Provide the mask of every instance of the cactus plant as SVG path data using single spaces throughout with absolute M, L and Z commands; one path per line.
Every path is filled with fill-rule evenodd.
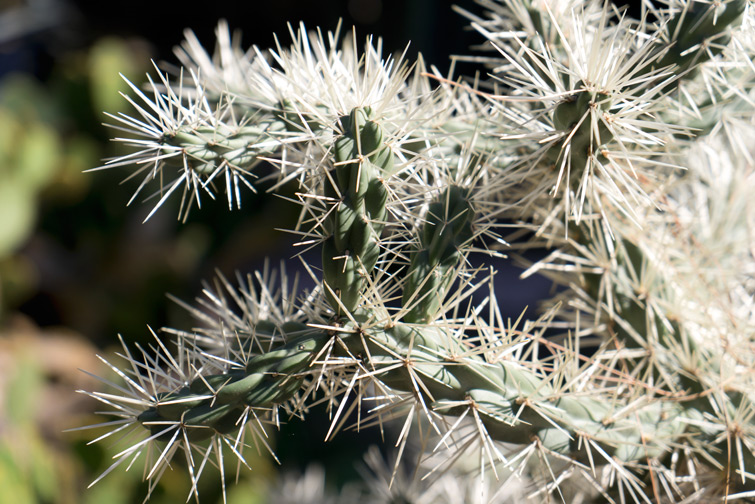
M 302 248 L 320 248 L 320 261 L 300 260 L 315 288 L 300 291 L 284 265 L 231 281 L 221 274 L 194 306 L 181 302 L 201 325 L 193 329 L 165 329 L 152 348 L 124 349 L 125 366 L 110 365 L 120 382 L 105 380 L 115 391 L 86 392 L 111 408 L 104 439 L 123 434 L 127 444 L 110 468 L 144 459 L 151 492 L 175 455 L 184 457 L 194 483 L 189 493 L 199 499 L 197 482 L 208 464 L 224 469 L 224 457 L 233 456 L 245 465 L 244 450 L 252 444 L 273 451 L 269 435 L 287 417 L 305 417 L 312 403 L 328 404 L 331 439 L 356 415 L 356 428 L 398 422 L 396 477 L 410 439 L 417 438 L 435 464 L 429 474 L 451 475 L 466 453 L 476 454 L 481 482 L 475 497 L 488 502 L 709 502 L 755 497 L 754 286 L 753 64 L 752 6 L 744 0 L 717 2 L 672 0 L 659 7 L 644 4 L 640 20 L 599 0 L 480 0 L 484 13 L 460 11 L 489 43 L 492 54 L 462 57 L 489 67 L 487 80 L 442 75 L 422 62 L 382 56 L 380 43 L 369 37 L 360 51 L 355 38 L 292 29 L 292 46 L 244 51 L 221 22 L 215 55 L 207 54 L 191 33 L 177 53 L 184 69 L 172 76 L 159 70 L 146 89 L 131 84 L 136 115 L 111 115 L 133 152 L 97 168 L 130 167 L 141 180 L 134 197 L 156 182 L 152 215 L 173 195 L 182 192 L 179 218 L 186 219 L 191 208 L 223 188 L 231 208 L 242 203 L 241 189 L 295 187 L 300 214 L 293 232 Z M 546 249 L 545 258 L 527 264 L 523 275 L 544 274 L 558 286 L 537 315 L 507 320 L 495 294 L 495 267 L 478 265 L 480 255 L 499 265 L 504 253 L 526 262 L 531 248 Z M 383 490 L 382 502 L 422 501 L 421 492 Z

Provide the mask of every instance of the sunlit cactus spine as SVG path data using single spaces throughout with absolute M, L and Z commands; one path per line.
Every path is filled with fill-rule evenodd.
M 117 114 L 118 127 L 137 136 L 121 140 L 135 151 L 102 167 L 132 166 L 143 178 L 136 195 L 154 179 L 161 182 L 150 217 L 181 187 L 181 219 L 202 196 L 223 187 L 232 206 L 240 206 L 242 189 L 264 179 L 274 191 L 293 183 L 301 213 L 293 232 L 300 247 L 319 247 L 319 261 L 303 264 L 316 286 L 308 291 L 270 268 L 234 283 L 220 275 L 195 306 L 180 302 L 201 324 L 193 330 L 164 329 L 177 346 L 172 350 L 158 337 L 153 349 L 125 350 L 126 370 L 111 366 L 123 382 L 114 391 L 87 393 L 111 407 L 117 420 L 92 426 L 132 432 L 110 469 L 144 455 L 150 495 L 177 452 L 184 453 L 193 484 L 189 494 L 199 500 L 198 481 L 208 464 L 220 467 L 225 490 L 224 458 L 231 454 L 246 466 L 245 447 L 264 446 L 272 455 L 274 429 L 293 416 L 306 419 L 310 405 L 326 402 L 330 416 L 329 440 L 346 427 L 395 426 L 396 460 L 386 474 L 368 475 L 366 486 L 329 496 L 320 484 L 311 502 L 340 502 L 357 497 L 383 502 L 471 502 L 710 502 L 755 498 L 755 204 L 753 84 L 755 80 L 752 6 L 745 1 L 715 2 L 675 1 L 644 8 L 641 20 L 599 1 L 531 2 L 519 0 L 484 0 L 482 13 L 461 11 L 490 43 L 491 55 L 462 57 L 490 66 L 488 80 L 457 78 L 381 55 L 381 44 L 369 38 L 360 53 L 352 40 L 340 46 L 338 34 L 292 32 L 292 47 L 243 51 L 221 22 L 214 59 L 189 34 L 178 54 L 185 69 L 146 92 L 133 85 L 139 119 Z M 493 287 L 504 252 L 527 265 L 522 275 L 543 274 L 558 287 L 539 307 L 508 321 Z M 532 262 L 519 250 L 545 249 L 545 258 Z M 475 487 L 459 471 L 474 459 Z M 453 488 L 441 496 L 431 492 L 428 481 Z M 374 454 L 367 457 L 372 470 L 383 471 Z M 426 451 L 414 462 L 407 452 Z

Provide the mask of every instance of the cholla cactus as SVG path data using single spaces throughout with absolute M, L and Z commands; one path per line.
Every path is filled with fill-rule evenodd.
M 220 275 L 194 306 L 182 303 L 201 324 L 192 330 L 165 329 L 173 349 L 156 336 L 154 347 L 133 353 L 124 343 L 125 367 L 111 366 L 123 383 L 109 383 L 116 392 L 87 392 L 113 410 L 104 439 L 123 432 L 126 444 L 109 470 L 143 457 L 151 492 L 174 456 L 185 457 L 196 498 L 202 470 L 231 456 L 246 466 L 245 448 L 267 447 L 276 425 L 290 416 L 305 416 L 311 403 L 327 402 L 331 413 L 331 439 L 356 411 L 357 427 L 398 423 L 398 457 L 385 477 L 371 477 L 374 502 L 429 502 L 426 487 L 402 480 L 414 437 L 427 458 L 408 473 L 442 475 L 446 498 L 495 502 L 714 502 L 755 497 L 755 316 L 753 294 L 755 268 L 753 147 L 753 15 L 746 0 L 710 2 L 676 0 L 644 10 L 640 20 L 597 0 L 542 1 L 480 0 L 485 14 L 463 12 L 495 52 L 466 58 L 490 66 L 488 81 L 456 79 L 427 70 L 422 62 L 382 56 L 380 43 L 369 38 L 360 50 L 354 37 L 292 30 L 292 46 L 243 51 L 221 22 L 215 54 L 207 54 L 190 32 L 178 52 L 183 68 L 171 76 L 161 71 L 145 92 L 133 84 L 135 116 L 111 115 L 134 151 L 100 168 L 129 166 L 141 180 L 134 197 L 155 182 L 153 215 L 169 197 L 182 192 L 179 218 L 223 188 L 230 207 L 241 205 L 240 190 L 255 189 L 258 179 L 272 180 L 272 191 L 293 181 L 301 210 L 294 232 L 303 247 L 319 247 L 322 261 L 304 265 L 317 287 L 303 292 L 282 266 L 232 280 Z M 523 274 L 545 274 L 561 286 L 538 317 L 506 321 L 493 290 L 494 269 L 474 266 L 470 255 L 496 256 L 534 246 L 550 251 Z M 479 483 L 453 475 L 470 455 Z

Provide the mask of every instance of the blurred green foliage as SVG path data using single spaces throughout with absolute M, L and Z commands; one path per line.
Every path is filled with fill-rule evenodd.
M 108 39 L 96 43 L 89 53 L 71 55 L 54 69 L 56 75 L 53 82 L 41 83 L 34 76 L 23 74 L 9 74 L 0 83 L 0 176 L 4 182 L 0 186 L 0 215 L 4 216 L 0 225 L 0 299 L 4 313 L 30 295 L 36 281 L 34 269 L 21 249 L 34 231 L 41 210 L 55 211 L 57 206 L 73 205 L 81 201 L 91 186 L 90 181 L 81 172 L 98 164 L 103 149 L 92 119 L 92 108 L 78 106 L 71 96 L 72 89 L 92 90 L 93 101 L 97 103 L 105 92 L 117 94 L 117 87 L 123 87 L 117 72 L 112 72 L 109 78 L 104 77 L 111 67 L 118 65 L 131 74 L 139 71 L 123 41 Z
M 114 173 L 83 173 L 119 152 L 106 127 L 104 111 L 123 110 L 126 85 L 120 74 L 138 84 L 148 70 L 149 48 L 142 41 L 113 38 L 102 38 L 86 48 L 61 52 L 45 80 L 23 73 L 9 74 L 0 80 L 0 301 L 0 503 L 39 504 L 140 503 L 148 492 L 141 467 L 114 471 L 90 489 L 86 487 L 112 464 L 112 456 L 122 449 L 117 441 L 87 445 L 98 432 L 62 430 L 101 422 L 93 413 L 96 404 L 74 391 L 102 389 L 79 368 L 113 379 L 108 368 L 92 357 L 99 352 L 115 362 L 115 335 L 121 331 L 128 340 L 145 342 L 151 337 L 145 326 L 190 325 L 188 314 L 165 298 L 166 291 L 188 301 L 197 293 L 202 279 L 211 277 L 215 267 L 231 276 L 236 269 L 247 271 L 278 248 L 284 235 L 264 225 L 267 215 L 294 222 L 297 208 L 281 199 L 246 193 L 243 212 L 228 212 L 226 201 L 207 201 L 186 225 L 173 220 L 176 212 L 168 208 L 142 225 L 148 207 L 123 208 L 134 187 L 113 185 Z M 264 453 L 248 461 L 253 472 L 229 460 L 225 478 L 234 479 L 239 468 L 241 477 L 228 494 L 229 504 L 261 504 L 278 471 L 270 457 Z M 179 467 L 165 475 L 150 501 L 159 504 L 185 502 L 190 482 L 187 471 Z M 284 451 L 300 449 L 304 428 L 296 422 L 285 428 L 279 446 Z M 203 478 L 202 502 L 222 502 L 219 477 Z M 347 471 L 351 469 L 348 457 L 343 460 Z
M 0 362 L 3 372 L 0 376 L 0 502 L 19 504 L 93 504 L 105 502 L 109 504 L 128 504 L 141 502 L 148 490 L 143 481 L 141 468 L 114 471 L 90 489 L 85 488 L 111 464 L 113 456 L 122 448 L 117 439 L 102 445 L 87 445 L 100 431 L 84 431 L 62 432 L 66 428 L 74 428 L 101 421 L 92 414 L 93 401 L 82 395 L 75 393 L 75 389 L 97 386 L 95 379 L 68 366 L 68 362 L 77 361 L 93 369 L 101 376 L 115 379 L 104 365 L 93 357 L 95 350 L 83 337 L 61 329 L 41 329 L 23 317 L 16 317 L 0 331 Z M 242 483 L 235 491 L 229 502 L 253 504 L 263 502 L 268 482 L 273 479 L 273 469 L 269 457 L 261 456 L 248 459 L 256 471 L 249 472 L 242 468 Z M 152 501 L 161 504 L 185 502 L 190 481 L 179 460 L 176 470 L 168 473 L 154 494 Z M 218 474 L 204 481 L 200 492 L 208 502 L 222 502 Z M 237 467 L 234 460 L 229 460 L 225 472 L 228 478 L 234 478 Z
M 113 213 L 123 214 L 123 198 L 111 208 L 95 177 L 82 172 L 100 164 L 103 157 L 114 154 L 113 146 L 108 144 L 101 111 L 121 108 L 126 86 L 119 72 L 138 82 L 143 77 L 148 59 L 145 44 L 113 38 L 99 40 L 89 48 L 63 53 L 44 82 L 29 74 L 9 74 L 0 81 L 0 270 L 0 502 L 67 504 L 106 502 L 113 504 L 141 502 L 146 493 L 141 470 L 117 471 L 88 491 L 85 487 L 109 466 L 114 450 L 86 447 L 88 432 L 63 434 L 61 430 L 100 421 L 92 415 L 94 405 L 75 392 L 85 375 L 76 368 L 99 369 L 88 357 L 98 351 L 76 332 L 41 328 L 18 315 L 19 310 L 34 316 L 47 309 L 53 312 L 48 322 L 72 326 L 89 337 L 113 342 L 112 334 L 101 336 L 129 312 L 130 324 L 142 327 L 146 320 L 136 304 L 113 311 L 114 321 L 105 322 L 108 303 L 97 305 L 98 298 L 114 303 L 137 292 L 135 285 L 161 283 L 147 281 L 162 275 L 165 261 L 178 262 L 177 270 L 194 269 L 208 243 L 200 227 L 190 227 L 169 235 L 159 246 L 133 254 L 148 238 L 135 239 L 141 232 L 123 233 L 110 223 Z M 185 501 L 186 475 L 177 470 L 157 492 L 155 502 Z M 88 278 L 104 278 L 108 279 L 109 296 L 89 289 Z M 83 351 L 66 352 L 77 341 Z M 219 496 L 219 487 L 206 489 L 207 494 Z M 149 305 L 150 295 L 134 296 Z M 178 252 L 169 259 L 166 249 Z M 130 262 L 122 261 L 130 253 Z
M 97 145 L 83 134 L 75 133 L 71 139 L 65 139 L 56 116 L 55 102 L 42 85 L 29 76 L 18 74 L 6 77 L 0 85 L 0 174 L 3 182 L 0 186 L 0 215 L 4 215 L 0 229 L 0 275 L 2 292 L 11 304 L 29 291 L 30 269 L 16 253 L 29 237 L 36 223 L 39 203 L 45 189 L 54 184 L 64 186 L 65 190 L 59 193 L 70 197 L 86 190 L 87 183 L 75 174 L 97 159 Z

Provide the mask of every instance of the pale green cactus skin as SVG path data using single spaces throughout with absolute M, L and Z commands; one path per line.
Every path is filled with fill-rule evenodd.
M 356 316 L 356 321 L 343 320 L 343 332 L 313 330 L 304 325 L 287 327 L 289 340 L 279 347 L 251 358 L 243 371 L 198 378 L 181 391 L 162 397 L 155 406 L 145 411 L 138 420 L 155 433 L 159 433 L 167 422 L 180 421 L 187 425 L 190 441 L 199 441 L 218 432 L 225 433 L 238 430 L 236 423 L 244 408 L 265 408 L 291 400 L 302 386 L 304 379 L 316 369 L 316 358 L 327 344 L 336 340 L 344 346 L 333 355 L 370 355 L 362 360 L 385 385 L 396 391 L 407 392 L 414 390 L 411 373 L 416 373 L 423 378 L 423 387 L 418 391 L 431 409 L 450 416 L 461 414 L 472 403 L 482 411 L 482 420 L 493 440 L 528 445 L 535 437 L 549 450 L 587 461 L 576 445 L 581 437 L 587 437 L 599 443 L 612 456 L 626 462 L 662 455 L 664 448 L 643 443 L 643 436 L 660 439 L 680 435 L 684 428 L 676 417 L 681 411 L 674 405 L 657 403 L 639 412 L 640 424 L 634 419 L 610 419 L 611 407 L 603 401 L 588 397 L 576 398 L 560 396 L 537 374 L 514 362 L 489 363 L 478 357 L 453 358 L 468 351 L 468 347 L 439 328 L 400 324 L 388 328 L 378 327 L 364 328 Z M 400 367 L 395 365 L 395 355 L 407 356 L 412 362 Z
M 439 200 L 431 204 L 427 212 L 425 221 L 420 231 L 418 249 L 412 252 L 411 259 L 403 295 L 403 306 L 414 305 L 410 312 L 403 318 L 410 323 L 426 323 L 437 318 L 443 300 L 451 284 L 453 277 L 453 271 L 458 265 L 463 255 L 463 247 L 469 243 L 473 236 L 472 224 L 474 217 L 474 211 L 464 190 L 457 186 L 450 186 L 441 195 Z
M 701 445 L 709 448 L 709 455 L 724 467 L 733 467 L 737 465 L 737 457 L 743 456 L 747 467 L 755 467 L 755 456 L 749 452 L 742 454 L 730 450 L 717 429 L 704 427 L 703 423 L 696 423 L 705 418 L 714 418 L 722 409 L 729 418 L 735 418 L 737 410 L 753 411 L 752 398 L 738 390 L 732 389 L 719 394 L 712 400 L 708 398 L 709 386 L 704 380 L 721 373 L 719 357 L 699 347 L 692 338 L 682 332 L 677 321 L 661 321 L 658 314 L 648 308 L 642 301 L 635 299 L 628 293 L 615 290 L 613 294 L 620 302 L 620 318 L 623 324 L 616 324 L 614 334 L 619 342 L 629 348 L 640 348 L 652 345 L 655 349 L 664 348 L 669 354 L 686 347 L 690 352 L 698 354 L 699 361 L 696 369 L 682 369 L 677 373 L 671 375 L 673 381 L 669 382 L 669 376 L 660 377 L 654 369 L 657 390 L 682 397 L 677 404 L 677 415 L 691 422 L 683 430 Z M 652 267 L 642 251 L 631 241 L 625 240 L 619 248 L 616 271 L 622 270 L 638 277 L 648 268 Z M 596 276 L 588 275 L 590 289 L 596 299 L 600 297 L 597 291 Z M 653 340 L 637 341 L 635 334 L 646 335 L 657 335 Z M 748 481 L 747 488 L 753 487 L 753 483 Z
M 307 269 L 319 285 L 300 299 L 286 291 L 266 299 L 222 283 L 245 314 L 240 322 L 223 295 L 208 294 L 210 312 L 193 311 L 210 329 L 174 333 L 191 347 L 192 371 L 162 388 L 129 381 L 139 401 L 124 400 L 121 416 L 144 427 L 157 442 L 192 453 L 195 443 L 225 443 L 236 451 L 251 414 L 275 424 L 279 408 L 300 416 L 319 393 L 334 411 L 329 439 L 364 397 L 378 404 L 363 423 L 418 416 L 420 428 L 441 445 L 471 424 L 483 464 L 523 474 L 547 473 L 552 484 L 532 498 L 577 495 L 580 502 L 696 502 L 755 491 L 755 402 L 746 351 L 740 362 L 716 338 L 748 344 L 702 317 L 678 315 L 688 309 L 719 316 L 746 335 L 752 325 L 733 308 L 722 316 L 675 284 L 685 274 L 669 271 L 696 249 L 694 226 L 681 222 L 692 210 L 674 196 L 695 176 L 695 167 L 675 164 L 687 148 L 732 126 L 723 119 L 738 114 L 753 124 L 751 53 L 735 64 L 719 64 L 751 6 L 741 0 L 722 3 L 672 2 L 668 10 L 655 10 L 657 24 L 613 18 L 608 7 L 597 2 L 566 1 L 566 15 L 523 0 L 480 1 L 493 12 L 488 23 L 476 22 L 473 27 L 501 49 L 492 74 L 511 88 L 509 95 L 490 93 L 435 75 L 440 87 L 430 91 L 423 71 L 412 81 L 402 69 L 391 75 L 390 64 L 352 57 L 356 71 L 341 73 L 337 51 L 329 53 L 301 35 L 290 53 L 274 53 L 283 81 L 261 62 L 259 93 L 245 125 L 180 125 L 157 139 L 155 165 L 187 170 L 198 180 L 245 175 L 251 178 L 261 159 L 277 159 L 282 180 L 300 182 L 303 212 L 296 229 L 305 244 L 320 247 L 321 264 Z M 545 315 L 520 329 L 500 317 L 492 285 L 485 301 L 475 307 L 470 297 L 485 283 L 469 261 L 482 239 L 499 238 L 498 228 L 510 225 L 534 236 L 519 247 L 548 247 L 552 254 L 528 269 L 551 275 L 564 289 L 547 302 Z M 727 272 L 720 284 L 690 283 L 732 299 L 755 273 Z M 744 90 L 709 84 L 728 74 L 747 84 Z M 559 486 L 562 478 L 582 478 L 570 495 Z M 578 47 L 573 31 L 589 33 L 591 47 Z M 723 144 L 746 159 L 732 134 Z M 411 422 L 407 420 L 398 444 L 403 452 Z M 167 447 L 149 475 L 164 469 Z M 370 86 L 348 80 L 362 71 Z M 753 249 L 738 244 L 747 265 Z M 92 396 L 111 405 L 114 397 L 93 392 Z M 567 327 L 557 340 L 544 332 Z M 150 360 L 177 368 L 171 357 Z M 722 376 L 734 369 L 737 377 L 730 383 Z M 318 78 L 334 87 L 317 90 Z M 677 246 L 655 243 L 677 237 Z M 370 45 L 364 58 L 376 57 Z M 514 49 L 503 48 L 514 37 Z
M 615 135 L 606 125 L 601 113 L 611 110 L 611 97 L 601 93 L 588 90 L 578 92 L 564 100 L 555 107 L 553 113 L 553 121 L 556 128 L 560 130 L 569 131 L 570 141 L 570 160 L 573 167 L 585 167 L 591 154 L 599 152 L 596 149 L 609 143 Z M 585 84 L 580 82 L 575 88 L 581 89 Z M 559 153 L 555 152 L 554 160 L 558 160 Z M 553 147 L 557 149 L 560 151 L 560 147 Z
M 264 146 L 265 142 L 269 140 L 272 134 L 283 127 L 283 122 L 274 122 L 269 124 L 246 126 L 232 128 L 221 124 L 215 127 L 186 128 L 164 136 L 164 143 L 167 148 L 173 148 L 183 153 L 183 157 L 170 157 L 165 160 L 167 165 L 176 168 L 182 168 L 186 162 L 194 172 L 203 175 L 210 175 L 223 165 L 230 165 L 245 171 L 252 170 L 259 162 L 258 157 L 272 154 L 276 149 Z
M 663 56 L 654 66 L 658 68 L 668 67 L 673 65 L 676 72 L 688 78 L 693 76 L 687 74 L 693 66 L 699 64 L 720 53 L 730 40 L 729 27 L 741 21 L 747 2 L 742 0 L 717 3 L 689 2 L 688 8 L 683 9 L 671 18 L 665 28 L 668 39 L 668 45 Z
M 325 223 L 325 229 L 333 234 L 323 241 L 322 250 L 324 279 L 332 306 L 339 312 L 343 309 L 350 312 L 356 309 L 368 272 L 375 267 L 380 253 L 378 244 L 386 216 L 387 192 L 383 184 L 384 178 L 390 176 L 393 169 L 393 153 L 385 143 L 382 127 L 370 119 L 371 113 L 370 109 L 354 108 L 349 115 L 341 118 L 344 134 L 338 137 L 334 144 L 334 168 L 325 184 L 324 195 L 336 201 L 334 210 L 329 214 Z

